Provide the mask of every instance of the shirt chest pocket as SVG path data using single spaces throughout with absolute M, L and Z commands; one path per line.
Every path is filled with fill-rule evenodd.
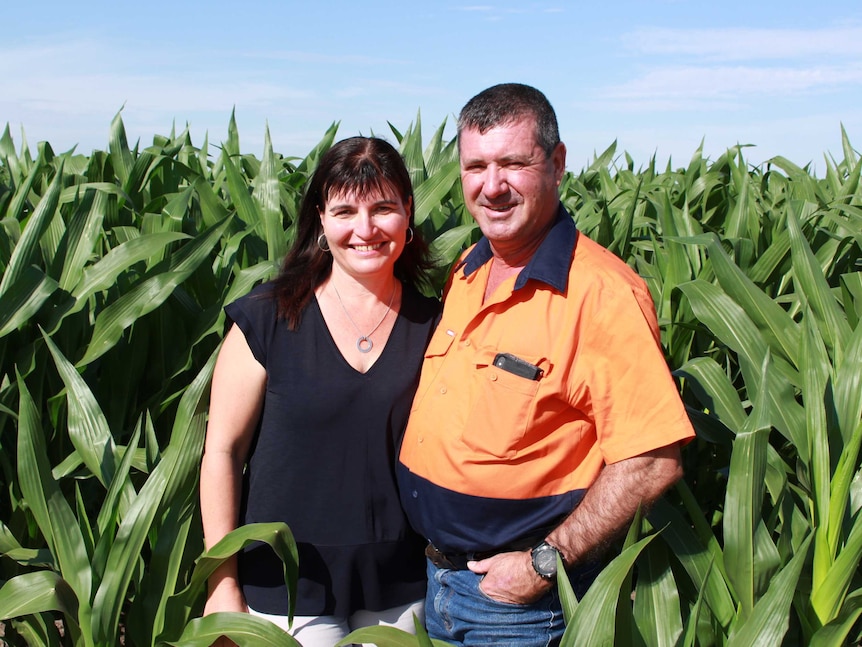
M 535 414 L 536 399 L 541 379 L 531 379 L 497 367 L 493 363 L 500 349 L 484 348 L 476 351 L 470 383 L 470 400 L 472 404 L 461 439 L 468 448 L 477 454 L 477 460 L 484 454 L 499 458 L 512 458 L 524 444 L 524 436 Z M 518 354 L 520 358 L 532 364 L 539 364 L 539 358 Z

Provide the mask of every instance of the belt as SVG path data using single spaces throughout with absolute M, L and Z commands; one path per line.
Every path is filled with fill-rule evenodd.
M 443 553 L 429 541 L 425 550 L 425 555 L 436 567 L 454 570 L 467 570 L 467 562 L 482 560 L 504 552 L 512 552 L 525 550 L 539 543 L 542 537 L 513 543 L 509 545 L 491 550 L 468 553 Z

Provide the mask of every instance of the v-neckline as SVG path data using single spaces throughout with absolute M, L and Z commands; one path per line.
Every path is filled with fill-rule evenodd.
M 353 373 L 361 377 L 371 375 L 387 354 L 390 345 L 390 341 L 400 325 L 403 311 L 405 304 L 407 289 L 402 290 L 401 302 L 395 315 L 396 317 L 385 343 L 379 355 L 376 359 L 368 368 L 365 372 L 360 371 L 351 364 L 341 351 L 333 336 L 331 331 L 323 314 L 317 295 L 313 295 L 313 300 L 316 314 L 322 326 L 331 349 L 344 365 Z

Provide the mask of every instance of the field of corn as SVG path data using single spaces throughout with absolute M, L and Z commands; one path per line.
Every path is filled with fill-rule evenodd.
M 286 580 L 295 579 L 296 551 L 288 528 L 280 523 L 242 528 L 204 554 L 196 499 L 211 372 L 224 326 L 223 306 L 274 274 L 290 242 L 303 185 L 322 152 L 337 138 L 335 124 L 305 159 L 283 157 L 272 150 L 268 133 L 261 157 L 242 153 L 234 119 L 220 144 L 193 144 L 188 132 L 155 137 L 152 145 L 130 147 L 118 115 L 106 151 L 58 154 L 46 143 L 16 146 L 8 127 L 0 140 L 0 612 L 6 644 L 38 646 L 207 646 L 223 631 L 241 645 L 297 645 L 295 641 L 262 620 L 230 613 L 199 619 L 207 575 L 223 559 L 251 541 L 267 541 L 284 558 Z M 781 157 L 751 168 L 738 147 L 711 161 L 696 150 L 685 168 L 657 168 L 654 159 L 641 166 L 612 146 L 584 169 L 569 169 L 560 190 L 581 231 L 621 256 L 647 280 L 657 306 L 666 354 L 699 437 L 684 449 L 685 478 L 659 505 L 634 522 L 612 561 L 583 600 L 566 595 L 567 645 L 691 646 L 782 645 L 835 646 L 858 643 L 862 634 L 862 478 L 859 471 L 862 434 L 862 161 L 843 132 L 843 160 L 829 156 L 821 178 Z M 438 288 L 450 263 L 479 233 L 463 207 L 455 142 L 444 140 L 442 127 L 424 143 L 419 121 L 402 133 L 393 128 L 387 138 L 401 148 L 414 182 L 418 223 L 441 260 Z M 383 645 L 430 645 L 427 636 L 368 629 L 363 640 Z

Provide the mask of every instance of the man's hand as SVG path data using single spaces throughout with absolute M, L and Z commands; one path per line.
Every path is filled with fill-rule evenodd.
M 533 570 L 530 551 L 499 553 L 485 560 L 468 562 L 468 567 L 472 572 L 484 575 L 479 585 L 480 590 L 490 598 L 507 604 L 528 604 L 536 601 L 556 584 L 542 578 Z

